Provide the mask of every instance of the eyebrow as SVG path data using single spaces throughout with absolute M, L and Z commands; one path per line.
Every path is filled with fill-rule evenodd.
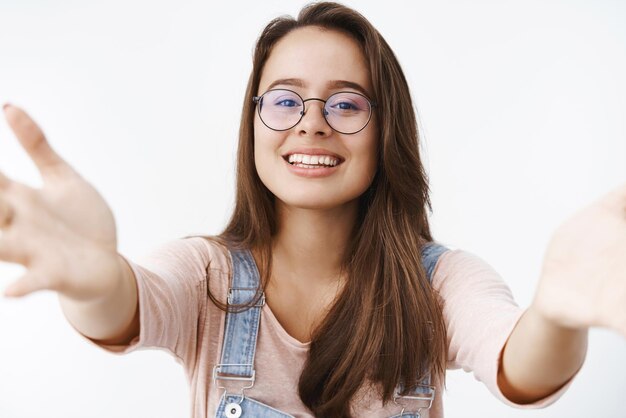
M 327 83 L 327 88 L 330 89 L 348 88 L 353 89 L 358 91 L 369 98 L 372 96 L 359 84 L 355 82 L 344 80 L 332 80 Z M 286 85 L 304 88 L 306 87 L 306 83 L 302 79 L 292 78 L 288 78 L 284 79 L 279 79 L 272 82 L 267 89 L 267 91 L 278 85 Z

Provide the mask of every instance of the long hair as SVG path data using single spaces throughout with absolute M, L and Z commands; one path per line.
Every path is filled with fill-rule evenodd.
M 348 279 L 326 316 L 313 332 L 309 353 L 299 380 L 298 391 L 301 400 L 317 416 L 350 417 L 350 401 L 367 378 L 378 386 L 383 403 L 390 401 L 398 384 L 411 388 L 428 373 L 445 378 L 447 347 L 441 300 L 428 281 L 420 256 L 422 245 L 432 240 L 426 210 L 432 212 L 427 176 L 420 159 L 417 123 L 406 79 L 392 50 L 375 28 L 358 12 L 337 3 L 323 2 L 306 5 L 295 19 L 285 16 L 274 19 L 262 31 L 254 49 L 253 66 L 245 94 L 239 135 L 235 208 L 229 223 L 221 234 L 211 238 L 234 248 L 254 249 L 259 259 L 261 281 L 257 296 L 263 292 L 271 274 L 271 253 L 272 239 L 277 230 L 274 196 L 261 181 L 255 167 L 253 126 L 255 107 L 252 99 L 257 93 L 263 68 L 275 44 L 293 30 L 307 26 L 315 26 L 348 34 L 358 42 L 369 65 L 378 122 L 378 169 L 370 187 L 359 199 L 359 213 L 342 265 Z M 224 304 L 209 292 L 210 299 L 223 310 L 247 309 L 247 306 L 231 307 Z

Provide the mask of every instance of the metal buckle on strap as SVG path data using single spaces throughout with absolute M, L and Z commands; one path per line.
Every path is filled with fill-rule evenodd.
M 238 381 L 250 382 L 249 385 L 240 388 L 240 399 L 238 402 L 239 405 L 245 397 L 245 390 L 253 387 L 255 382 L 255 370 L 252 370 L 252 376 L 221 375 L 220 376 L 219 368 L 223 366 L 253 366 L 250 364 L 218 364 L 214 366 L 212 375 L 214 384 L 216 385 L 218 389 L 223 389 L 224 391 L 222 397 L 226 398 L 227 394 L 227 388 L 223 386 L 217 384 L 217 380 Z
M 257 288 L 237 288 L 229 287 L 228 295 L 228 299 L 227 300 L 229 305 L 233 305 L 233 290 L 249 290 L 256 291 Z M 261 307 L 265 305 L 265 298 L 264 291 L 258 301 L 253 307 Z
M 400 413 L 401 417 L 405 410 L 406 406 L 397 402 L 398 399 L 416 400 L 420 401 L 424 401 L 428 402 L 428 406 L 418 408 L 417 412 L 419 413 L 423 408 L 430 409 L 435 397 L 435 386 L 427 385 L 417 385 L 417 387 L 422 388 L 426 388 L 430 393 L 424 393 L 404 395 L 400 395 L 397 390 L 394 394 L 393 401 L 395 404 L 402 407 L 402 412 Z
M 225 375 L 220 375 L 219 369 L 223 366 L 248 366 L 252 367 L 252 364 L 218 364 L 214 366 L 212 374 L 214 383 L 218 380 L 243 381 L 247 381 L 251 383 L 251 386 L 245 388 L 250 388 L 254 385 L 255 377 L 255 370 L 252 370 L 252 375 L 250 376 Z

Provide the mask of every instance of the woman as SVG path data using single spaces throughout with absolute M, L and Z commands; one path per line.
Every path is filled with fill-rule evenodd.
M 37 191 L 0 176 L 1 260 L 25 264 L 29 271 L 6 291 L 8 296 L 21 296 L 43 288 L 58 291 L 65 315 L 76 330 L 108 350 L 124 353 L 142 347 L 166 348 L 183 363 L 191 383 L 194 416 L 442 416 L 441 394 L 446 366 L 470 369 L 502 400 L 513 405 L 546 406 L 561 395 L 584 361 L 589 326 L 609 326 L 626 335 L 625 235 L 626 190 L 622 187 L 571 218 L 558 229 L 546 252 L 540 284 L 532 305 L 524 311 L 515 305 L 506 287 L 484 261 L 464 251 L 450 251 L 432 241 L 425 209 L 429 206 L 427 179 L 420 160 L 415 119 L 406 81 L 392 51 L 374 28 L 360 14 L 334 3 L 319 3 L 303 9 L 296 21 L 281 18 L 270 23 L 259 38 L 244 104 L 240 134 L 236 207 L 228 226 L 219 237 L 188 237 L 162 246 L 141 266 L 118 255 L 114 218 L 99 194 L 53 151 L 34 122 L 21 109 L 8 105 L 4 111 L 11 127 L 42 173 L 45 188 Z

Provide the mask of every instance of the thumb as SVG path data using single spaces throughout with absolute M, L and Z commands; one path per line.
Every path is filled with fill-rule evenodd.
M 41 285 L 42 281 L 37 276 L 32 273 L 26 273 L 21 277 L 17 280 L 9 285 L 5 290 L 4 295 L 6 297 L 22 297 L 36 291 L 47 289 Z
M 20 108 L 10 104 L 5 104 L 3 107 L 6 119 L 10 127 L 21 144 L 35 164 L 45 181 L 46 177 L 57 175 L 62 175 L 71 170 L 69 166 L 52 148 L 46 139 L 41 129 L 29 115 Z

